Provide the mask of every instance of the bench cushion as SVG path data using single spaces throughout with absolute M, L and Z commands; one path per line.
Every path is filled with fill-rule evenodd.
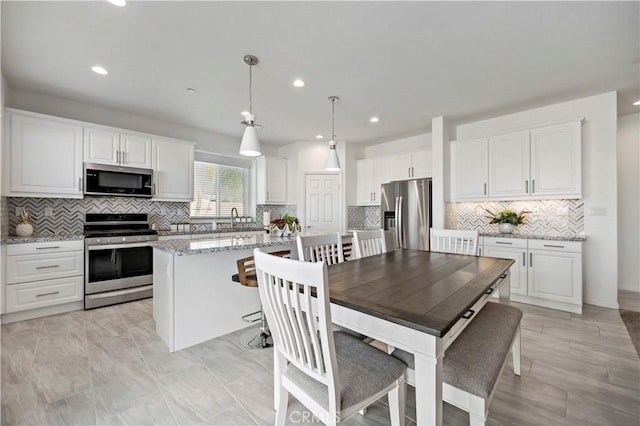
M 362 341 L 342 332 L 334 332 L 334 339 L 340 389 L 341 408 L 345 409 L 363 401 L 381 391 L 404 375 L 406 367 L 400 360 L 394 358 Z M 328 388 L 290 364 L 285 374 L 287 378 L 304 390 L 323 407 L 328 408 Z
M 469 393 L 484 398 L 488 398 L 497 380 L 504 362 L 520 324 L 522 313 L 519 309 L 508 305 L 488 302 L 445 352 L 443 371 L 445 383 Z M 415 369 L 413 354 L 397 349 L 392 354 L 405 362 L 411 369 Z

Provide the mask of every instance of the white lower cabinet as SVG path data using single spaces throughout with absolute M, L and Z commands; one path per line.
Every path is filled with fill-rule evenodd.
M 83 301 L 84 277 L 84 245 L 82 240 L 74 241 L 35 243 L 16 244 L 7 246 L 6 261 L 6 286 L 5 291 L 6 299 L 5 312 L 9 313 L 79 301 Z
M 572 242 L 549 240 L 530 240 L 511 238 L 483 237 L 482 254 L 486 256 L 514 259 L 515 263 L 511 268 L 511 300 L 577 313 L 581 313 L 582 307 L 582 244 L 578 242 Z

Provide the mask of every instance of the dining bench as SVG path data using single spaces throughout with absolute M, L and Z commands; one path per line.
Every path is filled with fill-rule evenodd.
M 514 374 L 520 376 L 520 325 L 523 311 L 509 305 L 487 302 L 471 322 L 445 351 L 443 370 L 443 400 L 469 413 L 470 425 L 484 425 L 488 414 L 488 409 L 498 379 L 501 373 L 510 350 L 512 348 Z M 414 387 L 415 381 L 415 364 L 413 354 L 396 348 L 392 354 L 404 362 L 409 366 L 407 373 L 407 382 Z

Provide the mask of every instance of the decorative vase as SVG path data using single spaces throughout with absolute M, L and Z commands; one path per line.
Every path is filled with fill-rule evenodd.
M 29 236 L 33 234 L 33 226 L 29 223 L 19 223 L 16 227 L 16 235 L 23 237 L 25 237 Z
M 272 233 L 277 237 L 279 237 L 283 235 L 284 229 L 280 229 L 280 228 L 274 226 L 272 230 Z
M 506 234 L 510 234 L 513 232 L 514 228 L 512 224 L 510 223 L 500 223 L 499 225 L 499 229 L 500 233 Z

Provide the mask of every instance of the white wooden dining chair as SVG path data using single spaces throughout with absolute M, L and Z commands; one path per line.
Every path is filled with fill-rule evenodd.
M 430 251 L 470 255 L 477 255 L 478 241 L 478 231 L 449 230 L 443 229 L 435 229 L 431 228 L 430 233 Z
M 297 235 L 297 240 L 298 256 L 299 260 L 307 262 L 323 262 L 328 265 L 345 262 L 342 241 L 341 233 L 332 233 L 326 234 L 306 236 Z
M 361 341 L 341 332 L 332 332 L 327 273 L 327 265 L 320 262 L 303 262 L 272 256 L 255 248 L 254 254 L 261 301 L 272 331 L 274 343 L 274 387 L 276 411 L 276 425 L 285 425 L 287 418 L 288 397 L 290 393 L 326 424 L 334 424 L 347 419 L 383 396 L 388 395 L 392 425 L 404 425 L 406 367 L 404 363 Z
M 357 259 L 387 252 L 387 249 L 384 230 L 381 229 L 373 231 L 353 231 L 354 241 L 354 259 Z

